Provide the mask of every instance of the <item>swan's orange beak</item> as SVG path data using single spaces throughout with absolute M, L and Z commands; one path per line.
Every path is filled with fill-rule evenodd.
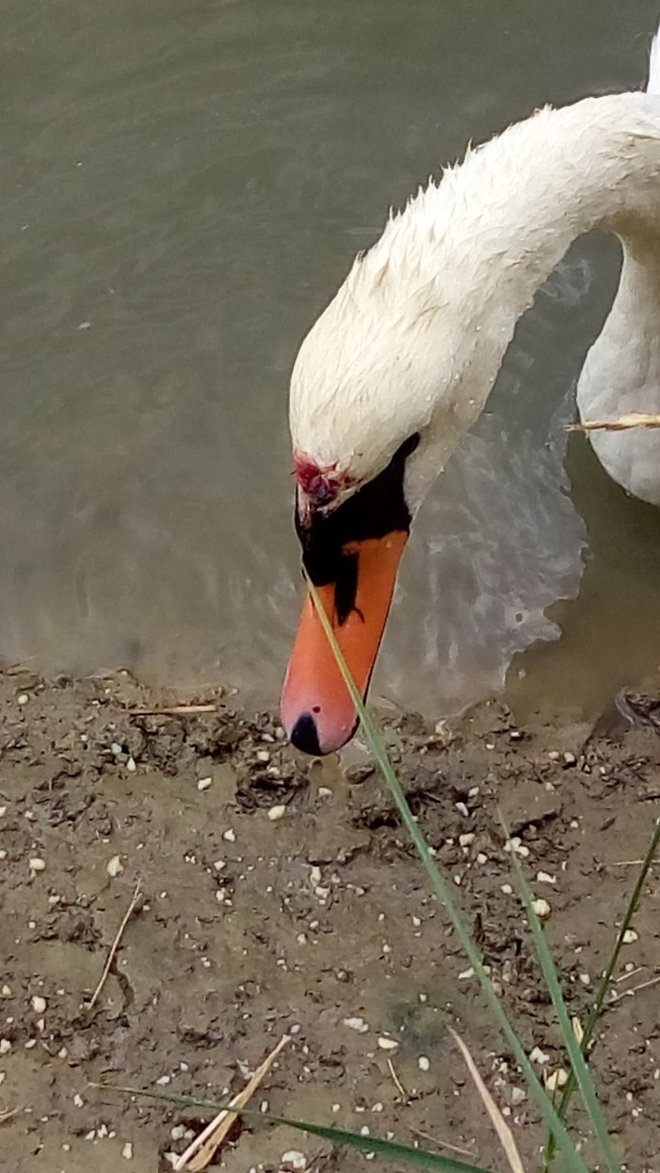
M 284 683 L 281 701 L 282 722 L 289 738 L 296 747 L 311 754 L 326 754 L 342 747 L 354 734 L 358 721 L 356 710 L 310 595 L 304 602 L 302 615 Z M 366 695 L 390 606 L 399 562 L 408 536 L 407 532 L 395 531 L 380 538 L 371 538 L 348 543 L 341 552 L 350 561 L 352 581 L 352 604 L 346 615 L 341 584 L 329 583 L 316 588 L 351 675 L 362 696 Z

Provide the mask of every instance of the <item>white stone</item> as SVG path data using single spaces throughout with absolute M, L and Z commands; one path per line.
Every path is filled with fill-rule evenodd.
M 46 862 L 41 858 L 37 857 L 33 857 L 29 859 L 29 866 L 31 871 L 35 873 L 39 873 L 43 872 L 46 868 Z
M 205 776 L 207 777 L 200 778 L 197 783 L 197 787 L 198 791 L 203 792 L 207 790 L 211 787 L 213 779 L 209 776 Z
M 420 1056 L 418 1059 L 418 1066 L 421 1071 L 425 1072 L 429 1071 L 430 1067 L 430 1061 L 428 1057 L 424 1056 Z
M 539 1046 L 535 1046 L 529 1054 L 529 1058 L 532 1062 L 536 1062 L 540 1065 L 546 1065 L 549 1061 L 549 1055 L 543 1052 Z
M 35 1012 L 39 1014 L 45 1013 L 47 1005 L 46 999 L 39 995 L 32 996 L 32 1006 Z
M 551 1093 L 566 1085 L 569 1077 L 567 1071 L 560 1068 L 550 1074 L 546 1080 L 546 1087 Z
M 298 1171 L 304 1171 L 307 1167 L 307 1158 L 302 1152 L 295 1150 L 290 1150 L 282 1154 L 281 1161 L 281 1169 L 288 1171 L 293 1171 L 293 1173 L 298 1173 Z
M 532 909 L 540 919 L 544 919 L 550 916 L 551 910 L 549 903 L 544 898 L 538 898 L 532 901 Z
M 358 1032 L 359 1033 L 366 1033 L 369 1029 L 368 1025 L 362 1017 L 355 1016 L 353 1017 L 348 1017 L 343 1019 L 343 1024 L 349 1028 Z
M 108 862 L 106 866 L 106 871 L 111 878 L 114 878 L 121 873 L 124 869 L 119 855 L 114 855 Z
M 287 807 L 283 804 L 279 804 L 272 807 L 268 811 L 268 819 L 271 821 L 277 821 L 284 817 Z
M 399 1045 L 397 1041 L 386 1037 L 379 1037 L 377 1040 L 377 1045 L 383 1050 L 388 1051 L 392 1051 L 397 1049 Z

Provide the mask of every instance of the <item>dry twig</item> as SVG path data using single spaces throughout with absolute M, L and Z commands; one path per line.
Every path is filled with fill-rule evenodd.
M 409 1094 L 401 1083 L 394 1067 L 391 1059 L 388 1057 L 386 1061 L 388 1067 L 393 1081 L 399 1093 L 403 1099 L 407 1104 L 410 1100 Z
M 466 1045 L 458 1034 L 450 1027 L 450 1032 L 462 1054 L 469 1072 L 495 1129 L 508 1161 L 512 1173 L 525 1173 L 524 1168 L 512 1132 L 486 1086 Z
M 188 1169 L 192 1173 L 199 1173 L 206 1168 L 238 1118 L 239 1110 L 245 1107 L 266 1076 L 276 1058 L 289 1040 L 289 1036 L 284 1035 L 273 1050 L 256 1070 L 246 1085 L 230 1102 L 230 1108 L 220 1112 L 179 1157 L 174 1167 L 175 1173 Z
M 218 708 L 217 704 L 210 702 L 201 704 L 183 704 L 166 707 L 150 708 L 137 708 L 128 710 L 128 715 L 132 717 L 145 716 L 183 716 L 217 712 Z
M 88 1009 L 92 1009 L 99 997 L 109 973 L 114 958 L 124 932 L 129 921 L 135 909 L 141 893 L 140 881 L 138 879 L 129 905 L 110 948 L 101 976 L 97 985 L 88 1004 Z
M 586 421 L 569 425 L 568 431 L 587 432 L 598 430 L 609 431 L 621 431 L 636 428 L 646 428 L 651 429 L 660 428 L 660 414 L 650 414 L 638 412 L 632 412 L 612 420 L 602 421 Z
M 0 1112 L 0 1126 L 10 1121 L 20 1114 L 23 1108 L 18 1107 Z
M 660 981 L 660 973 L 654 977 L 625 990 L 619 997 L 631 996 L 647 988 L 657 985 Z
M 468 1157 L 474 1157 L 473 1151 L 464 1147 L 458 1146 L 437 1138 L 422 1130 L 413 1127 L 409 1125 L 408 1129 L 410 1133 L 434 1145 L 435 1147 L 444 1149 L 455 1154 Z

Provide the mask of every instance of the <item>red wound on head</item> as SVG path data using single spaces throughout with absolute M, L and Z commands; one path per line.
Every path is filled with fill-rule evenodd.
M 345 477 L 337 471 L 336 466 L 322 468 L 308 457 L 302 454 L 295 454 L 295 472 L 297 483 L 308 498 L 317 507 L 329 504 L 336 498 L 345 482 Z

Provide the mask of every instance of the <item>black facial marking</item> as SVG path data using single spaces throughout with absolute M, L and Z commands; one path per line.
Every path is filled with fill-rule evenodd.
M 409 532 L 411 517 L 404 495 L 405 460 L 418 447 L 420 436 L 416 433 L 401 445 L 386 468 L 335 510 L 327 514 L 313 512 L 309 520 L 302 521 L 296 509 L 295 523 L 303 554 L 303 564 L 315 586 L 334 584 L 338 623 L 342 624 L 355 608 L 358 568 L 358 555 L 345 548 L 351 543 L 371 538 L 380 538 L 394 531 Z

